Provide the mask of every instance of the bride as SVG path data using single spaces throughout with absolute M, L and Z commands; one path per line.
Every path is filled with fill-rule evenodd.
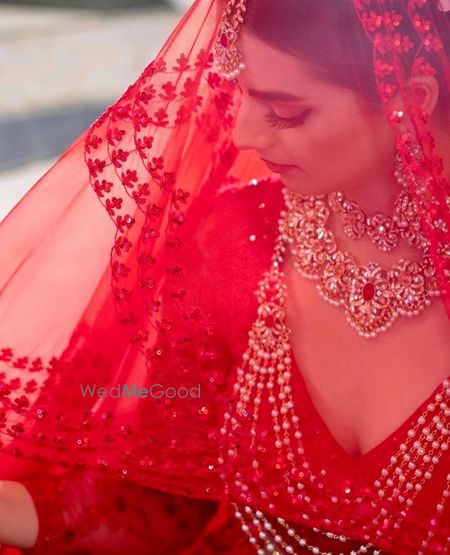
M 276 0 L 197 0 L 140 78 L 72 146 L 4 220 L 0 242 L 5 262 L 0 272 L 0 363 L 3 367 L 0 514 L 0 542 L 33 553 L 258 553 L 353 553 L 438 554 L 450 552 L 450 340 L 450 197 L 449 30 L 450 6 L 439 0 Z M 108 389 L 124 383 L 139 389 L 139 396 L 113 398 Z M 80 396 L 80 388 L 95 385 L 105 389 L 98 397 Z M 196 387 L 199 396 L 180 395 Z M 164 394 L 151 396 L 154 383 Z

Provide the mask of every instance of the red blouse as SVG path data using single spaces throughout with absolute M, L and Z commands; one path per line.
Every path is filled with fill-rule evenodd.
M 60 480 L 57 470 L 40 468 L 38 473 L 30 467 L 13 478 L 24 482 L 34 499 L 40 522 L 39 538 L 35 547 L 27 552 L 37 555 L 52 553 L 100 554 L 104 553 L 165 554 L 175 553 L 204 555 L 222 553 L 242 555 L 255 553 L 229 502 L 221 499 L 213 486 L 211 495 L 197 500 L 160 491 L 170 489 L 155 484 L 155 490 L 83 471 L 74 471 Z M 209 203 L 208 208 L 193 214 L 194 230 L 193 241 L 184 261 L 196 285 L 199 305 L 214 315 L 221 340 L 219 368 L 227 368 L 225 399 L 234 379 L 234 371 L 246 348 L 249 330 L 255 318 L 258 303 L 253 293 L 269 263 L 277 230 L 277 219 L 283 204 L 280 182 L 263 181 L 242 187 L 231 187 Z M 302 430 L 305 452 L 311 467 L 332 488 L 340 499 L 347 496 L 349 501 L 342 512 L 342 526 L 335 533 L 347 533 L 353 519 L 356 523 L 368 506 L 354 501 L 355 497 L 373 497 L 375 481 L 406 438 L 408 431 L 443 387 L 438 387 L 396 431 L 362 457 L 350 457 L 337 442 L 315 408 L 301 374 L 301 368 L 294 362 L 292 387 Z M 399 528 L 388 540 L 382 538 L 376 543 L 385 553 L 417 554 L 422 541 L 427 535 L 436 504 L 440 502 L 446 476 L 450 473 L 450 454 L 448 450 L 436 466 Z M 356 549 L 365 542 L 363 532 L 357 524 L 350 534 L 356 542 L 343 544 L 312 532 L 315 523 L 303 520 L 300 504 L 298 514 L 286 513 L 288 505 L 281 500 L 271 512 L 273 517 L 284 516 L 300 534 L 322 549 L 334 553 Z M 446 539 L 450 534 L 450 505 L 448 501 L 434 525 L 435 534 L 422 549 L 423 553 L 447 553 Z M 337 510 L 332 500 L 324 495 L 322 499 L 311 499 L 310 504 L 320 503 L 323 518 Z M 269 457 L 264 461 L 275 492 L 282 481 Z M 205 435 L 218 427 L 215 419 L 203 421 Z M 205 400 L 223 412 L 220 398 Z M 186 461 L 182 457 L 170 463 L 181 469 Z M 297 546 L 296 553 L 310 551 Z

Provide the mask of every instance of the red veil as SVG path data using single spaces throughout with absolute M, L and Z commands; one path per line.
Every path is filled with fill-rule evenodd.
M 253 323 L 242 314 L 252 313 L 255 301 L 245 282 L 254 259 L 240 248 L 235 229 L 245 232 L 245 206 L 236 214 L 226 207 L 225 193 L 251 181 L 271 176 L 253 152 L 241 152 L 233 145 L 231 135 L 241 92 L 222 76 L 215 65 L 214 47 L 224 1 L 197 0 L 180 22 L 159 53 L 134 84 L 85 131 L 2 221 L 0 239 L 0 285 L 1 457 L 2 479 L 21 479 L 32 462 L 35 474 L 60 480 L 74 472 L 89 471 L 176 494 L 219 501 L 235 494 L 224 484 L 219 462 L 224 412 L 233 404 L 233 365 L 238 363 L 244 347 L 236 331 Z M 420 229 L 428 241 L 441 296 L 450 317 L 450 190 L 441 158 L 437 154 L 426 114 L 414 107 L 406 87 L 405 67 L 415 74 L 441 74 L 449 85 L 449 12 L 434 0 L 354 0 L 353 15 L 372 47 L 376 81 L 409 179 L 409 187 L 420 217 Z M 177 389 L 177 396 L 165 395 L 152 399 L 90 395 L 88 387 L 114 388 L 119 384 Z M 409 119 L 423 156 L 412 156 L 405 137 L 398 132 L 398 116 L 387 109 L 388 100 L 400 92 L 407 104 L 403 117 Z M 280 515 L 293 510 L 289 496 L 279 498 Z M 237 262 L 233 275 L 243 288 L 229 282 L 231 261 Z M 356 78 L 360 67 L 353 63 Z

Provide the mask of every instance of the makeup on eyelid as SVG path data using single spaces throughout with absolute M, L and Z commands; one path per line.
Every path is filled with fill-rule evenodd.
M 266 115 L 266 119 L 271 126 L 280 129 L 287 129 L 297 127 L 303 125 L 307 120 L 313 109 L 308 109 L 296 115 L 285 117 L 280 116 L 272 110 Z

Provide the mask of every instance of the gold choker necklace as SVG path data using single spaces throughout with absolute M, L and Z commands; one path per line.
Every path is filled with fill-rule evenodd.
M 440 295 L 435 269 L 426 243 L 421 243 L 423 254 L 420 261 L 413 261 L 401 258 L 391 269 L 384 268 L 377 261 L 362 265 L 349 252 L 339 250 L 335 236 L 326 226 L 330 216 L 330 195 L 310 196 L 302 196 L 285 188 L 283 191 L 286 207 L 281 213 L 279 225 L 280 237 L 284 243 L 288 245 L 294 258 L 294 264 L 298 272 L 307 279 L 318 281 L 317 288 L 323 299 L 335 306 L 343 306 L 348 321 L 362 337 L 372 338 L 387 330 L 400 315 L 412 317 L 418 315 L 432 303 L 432 298 Z

